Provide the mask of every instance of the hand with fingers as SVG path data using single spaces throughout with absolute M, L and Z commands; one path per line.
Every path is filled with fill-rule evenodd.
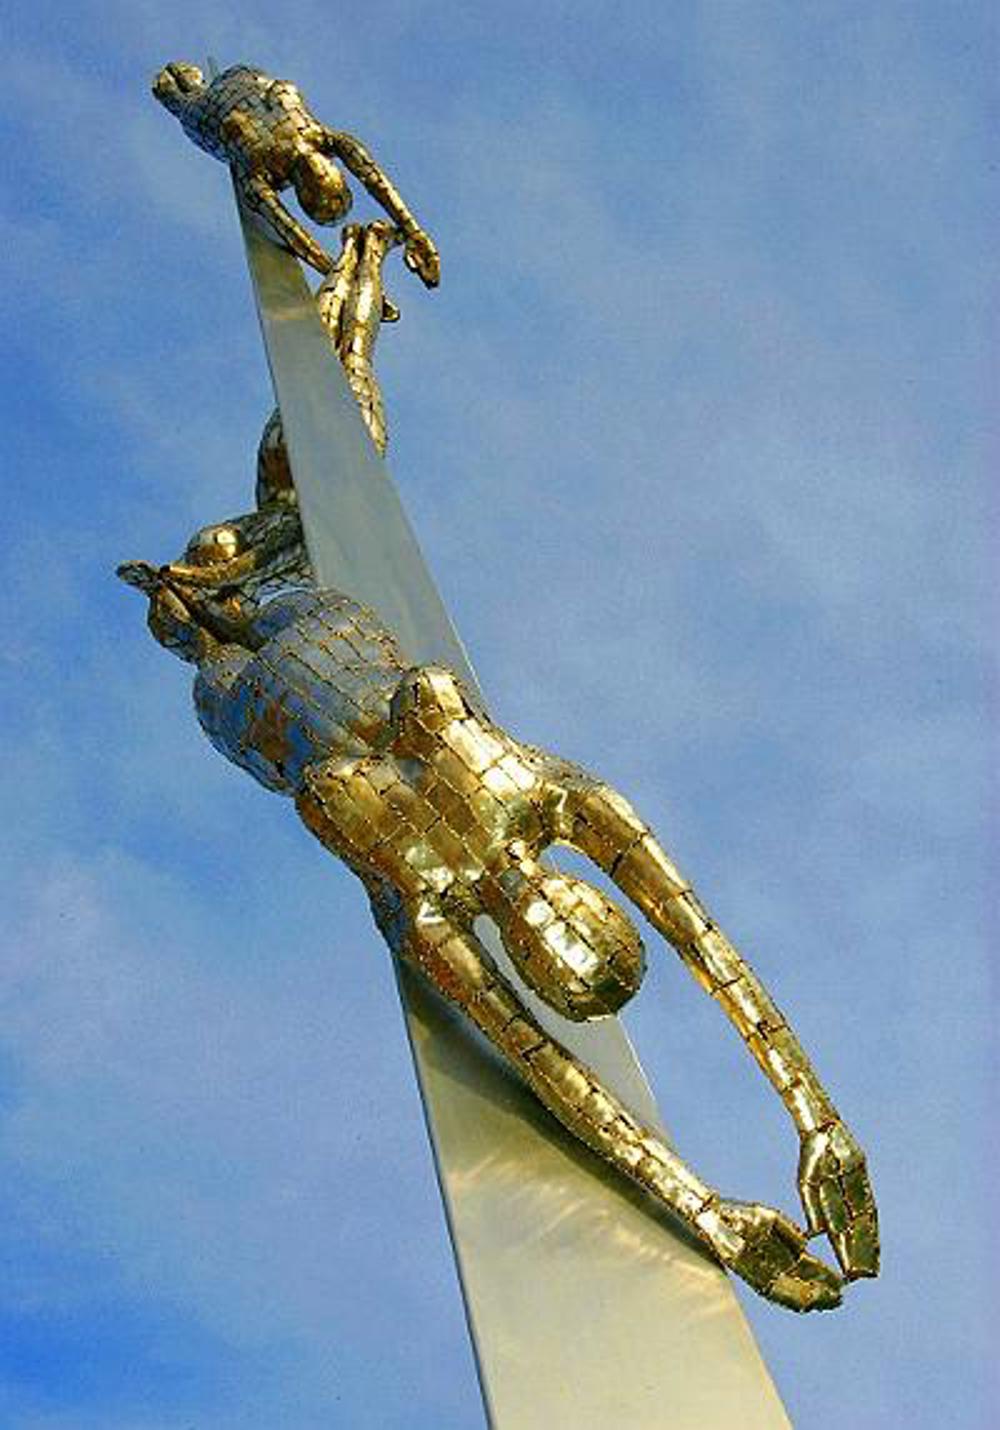
M 802 1138 L 798 1177 L 800 1195 L 811 1232 L 828 1236 L 846 1280 L 877 1276 L 879 1267 L 879 1246 L 877 1212 L 863 1151 L 843 1122 L 838 1119 L 827 1126 L 805 1133 Z
M 404 261 L 409 269 L 417 274 L 428 288 L 436 287 L 440 282 L 441 269 L 438 251 L 430 236 L 421 229 L 417 229 L 405 240 Z
M 150 595 L 152 632 L 163 644 L 199 667 L 195 696 L 199 718 L 216 747 L 270 788 L 292 795 L 305 826 L 366 885 L 379 928 L 396 954 L 463 1012 L 571 1133 L 682 1223 L 759 1294 L 802 1313 L 838 1306 L 845 1281 L 877 1270 L 877 1228 L 863 1154 L 840 1119 L 783 1015 L 651 832 L 621 794 L 575 766 L 517 740 L 489 718 L 479 699 L 445 667 L 408 665 L 392 634 L 371 612 L 337 591 L 297 591 L 262 605 L 231 606 L 238 591 L 204 592 L 169 566 L 155 574 L 133 562 L 121 574 Z M 544 863 L 546 849 L 567 844 L 593 860 L 679 952 L 686 965 L 728 1016 L 797 1123 L 803 1147 L 798 1179 L 811 1230 L 829 1235 L 844 1275 L 839 1274 L 808 1249 L 809 1233 L 773 1207 L 725 1199 L 540 1021 L 519 986 L 507 979 L 476 934 L 476 920 L 490 918 L 518 978 L 547 1008 L 576 1024 L 615 1013 L 639 990 L 645 966 L 642 939 L 623 910 L 595 886 Z M 200 531 L 188 546 L 180 574 L 229 569 L 253 531 L 244 518 Z
M 787 1108 L 800 1134 L 799 1188 L 811 1233 L 828 1235 L 846 1280 L 878 1275 L 879 1251 L 877 1215 L 863 1152 L 838 1115 L 796 1036 L 752 968 L 721 930 L 646 824 L 617 792 L 585 772 L 566 766 L 553 779 L 554 837 L 594 859 L 675 948 L 694 977 L 721 1007 Z

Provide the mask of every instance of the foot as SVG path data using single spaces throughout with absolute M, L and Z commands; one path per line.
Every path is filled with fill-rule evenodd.
M 841 1279 L 835 1272 L 806 1249 L 806 1233 L 781 1212 L 763 1205 L 721 1201 L 708 1208 L 698 1219 L 698 1226 L 721 1261 L 767 1299 L 799 1312 L 836 1308 L 841 1302 Z

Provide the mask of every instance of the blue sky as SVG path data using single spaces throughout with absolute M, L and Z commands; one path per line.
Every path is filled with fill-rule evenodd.
M 985 133 L 996 37 L 992 5 L 952 3 L 371 4 L 349 22 L 331 5 L 193 4 L 18 6 L 5 50 L 4 430 L 10 437 L 4 579 L 10 602 L 3 867 L 6 907 L 0 976 L 0 1424 L 22 1430 L 180 1430 L 184 1427 L 474 1427 L 482 1422 L 388 964 L 354 885 L 297 826 L 289 809 L 215 756 L 193 723 L 186 672 L 147 640 L 137 599 L 111 577 L 117 560 L 173 556 L 194 526 L 247 507 L 255 441 L 271 400 L 225 177 L 147 96 L 150 75 L 169 59 L 248 61 L 297 80 L 321 117 L 366 139 L 439 241 L 445 275 L 433 295 L 400 269 L 390 285 L 404 316 L 380 346 L 396 478 L 497 715 L 515 731 L 601 770 L 639 804 L 784 1005 L 870 1156 L 884 1224 L 884 1277 L 857 1288 L 837 1315 L 798 1319 L 745 1297 L 749 1317 L 797 1426 L 982 1426 L 992 1419 L 988 1331 L 996 1118 L 989 1093 L 996 996 L 985 948 L 988 566 L 992 506 L 983 482 L 994 417 L 986 386 L 987 316 L 995 299 L 996 159 Z M 728 1031 L 665 950 L 629 1023 L 682 1152 L 728 1193 L 793 1205 L 794 1137 Z

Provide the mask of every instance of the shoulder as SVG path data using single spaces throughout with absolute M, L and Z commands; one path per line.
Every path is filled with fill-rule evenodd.
M 340 626 L 357 618 L 364 609 L 349 597 L 335 590 L 318 590 L 310 588 L 291 592 L 275 597 L 262 608 L 254 623 L 256 634 L 266 642 L 291 630 L 305 631 L 318 626 Z

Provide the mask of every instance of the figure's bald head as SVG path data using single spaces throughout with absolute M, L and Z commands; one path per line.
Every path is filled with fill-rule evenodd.
M 171 62 L 156 75 L 152 87 L 152 92 L 155 98 L 173 113 L 177 113 L 190 98 L 204 89 L 204 78 L 202 72 L 197 66 L 183 62 Z

